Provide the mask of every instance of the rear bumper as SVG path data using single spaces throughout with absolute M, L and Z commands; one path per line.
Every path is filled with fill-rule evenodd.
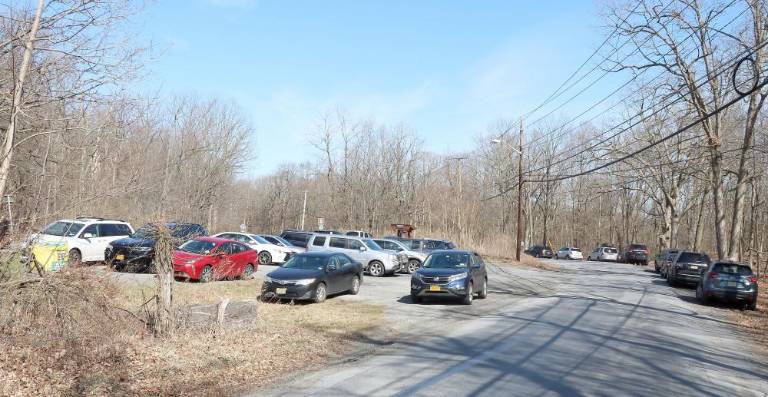
M 625 262 L 632 263 L 636 263 L 641 262 L 646 263 L 648 259 L 647 255 L 645 254 L 628 254 L 624 257 Z
M 753 301 L 756 297 L 756 290 L 751 290 L 719 288 L 717 289 L 710 289 L 705 291 L 705 296 L 725 301 Z
M 694 274 L 688 273 L 682 273 L 678 271 L 671 274 L 671 277 L 675 280 L 673 281 L 688 283 L 699 283 L 701 280 L 701 274 L 699 273 Z

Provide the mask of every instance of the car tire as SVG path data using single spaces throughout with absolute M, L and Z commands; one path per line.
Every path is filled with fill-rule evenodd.
M 272 258 L 271 254 L 267 251 L 262 251 L 258 253 L 258 261 L 260 265 L 270 265 L 272 262 Z
M 213 270 L 212 266 L 208 265 L 205 265 L 201 271 L 199 280 L 201 283 L 205 283 L 209 282 L 213 280 Z
M 420 267 L 421 263 L 419 260 L 415 259 L 410 259 L 407 264 L 406 267 L 406 271 L 408 274 L 412 274 Z
M 757 302 L 759 295 L 759 290 L 757 286 L 755 286 L 755 291 L 753 300 L 747 304 L 747 309 L 751 311 L 753 311 L 757 310 Z
M 349 292 L 350 295 L 356 295 L 358 294 L 360 289 L 361 283 L 360 277 L 357 275 L 355 275 L 352 281 L 352 285 L 348 292 Z
M 316 303 L 321 303 L 325 301 L 327 297 L 327 292 L 326 285 L 322 282 L 317 285 L 317 286 L 313 295 L 313 301 Z
M 708 298 L 704 296 L 703 289 L 701 284 L 699 284 L 696 289 L 696 298 L 700 303 L 704 305 L 708 305 L 710 302 Z
M 244 280 L 249 280 L 253 278 L 254 268 L 255 267 L 251 264 L 247 264 L 243 270 L 241 274 L 240 278 Z
M 68 256 L 67 261 L 68 266 L 77 266 L 82 264 L 82 256 L 81 252 L 77 249 L 72 249 L 68 252 Z
M 462 302 L 465 305 L 471 305 L 473 301 L 474 295 L 474 291 L 473 284 L 471 281 L 468 285 L 467 290 L 467 294 L 463 297 Z
M 488 295 L 487 285 L 488 283 L 488 279 L 486 278 L 483 283 L 482 288 L 479 292 L 477 298 L 480 299 L 486 299 Z
M 384 266 L 381 262 L 377 261 L 373 261 L 369 263 L 368 270 L 369 275 L 376 277 L 381 277 L 385 275 L 385 270 Z
M 421 297 L 417 295 L 411 294 L 411 299 L 412 303 L 418 304 L 422 302 L 422 297 Z

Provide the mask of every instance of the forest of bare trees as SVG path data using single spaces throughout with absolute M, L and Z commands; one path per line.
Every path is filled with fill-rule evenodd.
M 475 146 L 459 153 L 432 153 L 408 124 L 382 124 L 340 111 L 327 112 L 306 135 L 316 157 L 302 163 L 285 163 L 273 174 L 250 179 L 242 177 L 256 141 L 251 121 L 236 104 L 218 99 L 183 95 L 155 98 L 133 95 L 124 87 L 142 73 L 143 50 L 122 33 L 140 4 L 102 0 L 42 1 L 23 5 L 6 4 L 0 19 L 0 116 L 5 137 L 0 174 L 0 194 L 12 197 L 13 232 L 21 236 L 63 216 L 89 215 L 122 218 L 138 224 L 157 217 L 205 223 L 213 232 L 245 225 L 252 231 L 271 232 L 300 227 L 305 194 L 307 198 L 306 228 L 313 229 L 319 216 L 328 228 L 369 230 L 378 235 L 388 234 L 390 223 L 413 223 L 419 235 L 442 236 L 498 254 L 513 252 L 516 224 L 518 115 L 499 115 L 477 139 Z M 525 117 L 523 216 L 524 244 L 576 245 L 588 250 L 602 241 L 622 246 L 642 241 L 653 248 L 686 247 L 708 251 L 712 256 L 766 262 L 768 247 L 768 180 L 764 174 L 768 160 L 764 110 L 765 88 L 739 95 L 766 75 L 766 3 L 758 0 L 710 1 L 677 0 L 661 1 L 644 0 L 605 5 L 606 43 L 598 53 L 590 77 L 569 83 L 574 92 L 600 74 L 627 76 L 627 82 L 591 113 Z M 547 104 L 554 106 L 572 95 L 560 93 Z M 588 173 L 614 160 L 622 161 Z

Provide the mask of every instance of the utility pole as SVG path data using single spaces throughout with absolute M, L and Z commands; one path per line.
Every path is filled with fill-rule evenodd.
M 459 234 L 459 246 L 461 246 L 463 241 L 462 218 L 462 212 L 461 207 L 463 203 L 463 181 L 462 160 L 468 159 L 466 157 L 454 157 L 449 160 L 456 160 L 458 168 L 458 187 L 457 212 L 457 222 Z
M 517 233 L 516 250 L 515 259 L 519 262 L 521 258 L 521 249 L 522 227 L 522 207 L 523 191 L 522 193 L 523 185 L 523 148 L 524 132 L 523 119 L 521 116 L 520 121 L 519 151 L 518 170 L 518 192 L 517 215 Z
M 303 205 L 301 219 L 301 223 L 300 230 L 304 230 L 305 224 L 306 207 L 307 203 L 307 190 L 305 190 L 304 193 Z

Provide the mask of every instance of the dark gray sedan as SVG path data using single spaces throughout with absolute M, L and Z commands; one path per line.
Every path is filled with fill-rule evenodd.
M 697 287 L 696 294 L 697 299 L 703 303 L 708 303 L 715 299 L 719 300 L 744 302 L 750 310 L 756 310 L 757 299 L 758 295 L 758 281 L 749 264 L 725 261 L 720 261 L 711 264 L 701 279 Z
M 327 252 L 310 252 L 306 253 L 300 253 L 292 257 L 279 268 L 267 274 L 262 287 L 262 299 L 274 299 L 311 300 L 317 303 L 323 302 L 329 295 L 347 292 L 354 295 L 358 293 L 363 279 L 363 272 L 362 265 L 343 253 Z

